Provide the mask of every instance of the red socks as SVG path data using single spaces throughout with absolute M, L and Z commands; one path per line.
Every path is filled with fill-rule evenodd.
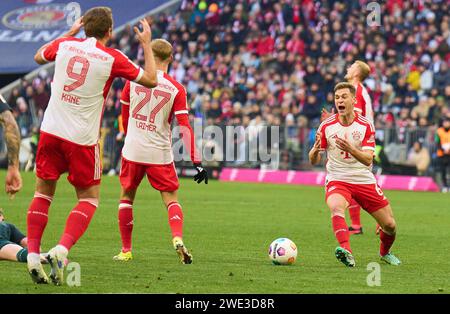
M 346 222 L 344 217 L 338 216 L 336 215 L 332 217 L 332 222 L 333 230 L 335 234 L 335 236 L 341 247 L 344 248 L 349 251 L 352 252 L 350 247 L 349 238 L 349 234 Z
M 35 192 L 34 197 L 29 207 L 27 215 L 27 227 L 28 249 L 28 253 L 40 253 L 40 246 L 43 233 L 48 221 L 48 210 L 50 205 L 52 201 L 52 197 L 48 196 Z
M 67 220 L 65 229 L 63 234 L 60 240 L 59 244 L 64 246 L 68 251 L 75 244 L 84 233 L 88 227 L 98 205 L 98 199 L 80 199 L 78 204 L 72 211 L 69 216 Z
M 392 245 L 395 240 L 395 233 L 394 235 L 390 235 L 386 234 L 382 229 L 380 232 L 380 241 L 381 239 L 380 248 L 380 255 L 383 256 L 389 253 L 390 249 Z
M 352 201 L 349 206 L 349 213 L 351 220 L 351 224 L 353 228 L 357 229 L 361 227 L 361 223 L 360 216 L 361 207 L 356 201 L 352 199 Z
M 172 235 L 172 237 L 182 237 L 183 220 L 183 216 L 182 209 L 179 203 L 177 202 L 171 202 L 167 207 L 168 211 L 168 215 L 169 223 L 171 229 Z
M 120 200 L 118 215 L 119 227 L 121 236 L 122 244 L 122 252 L 126 252 L 131 251 L 132 247 L 131 241 L 132 243 L 133 220 L 133 211 L 132 206 L 133 202 L 126 200 Z

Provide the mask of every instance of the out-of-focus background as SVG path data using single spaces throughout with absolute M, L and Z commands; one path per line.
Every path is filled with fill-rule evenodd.
M 333 86 L 344 79 L 347 67 L 356 60 L 363 60 L 371 66 L 371 73 L 364 83 L 372 100 L 375 119 L 377 150 L 375 169 L 377 174 L 394 174 L 432 177 L 440 186 L 441 180 L 435 133 L 445 117 L 450 117 L 450 53 L 449 2 L 444 0 L 385 1 L 379 3 L 379 19 L 370 25 L 370 1 L 257 0 L 225 1 L 184 0 L 180 1 L 100 1 L 94 5 L 109 5 L 113 8 L 116 31 L 110 45 L 121 50 L 137 63 L 143 62 L 143 55 L 131 27 L 143 15 L 151 22 L 154 38 L 165 38 L 173 44 L 176 55 L 169 74 L 184 84 L 188 93 L 191 121 L 197 125 L 241 126 L 279 126 L 280 136 L 276 168 L 283 170 L 310 170 L 307 154 L 313 142 L 323 107 L 329 110 L 333 107 Z M 78 7 L 67 1 L 4 1 L 0 5 L 0 43 L 1 56 L 0 67 L 1 91 L 14 111 L 23 139 L 21 162 L 24 169 L 33 170 L 33 155 L 38 139 L 38 130 L 51 93 L 52 65 L 38 68 L 31 57 L 39 46 L 63 33 L 67 28 L 67 20 L 93 6 L 90 1 L 77 1 Z M 123 138 L 119 136 L 120 95 L 125 82 L 116 79 L 108 96 L 101 132 L 104 172 L 112 175 L 118 172 Z M 243 132 L 235 137 L 234 143 L 199 137 L 196 144 L 216 148 L 217 160 L 207 163 L 215 167 L 261 168 L 261 163 L 240 160 L 221 161 L 220 152 L 255 140 L 257 135 Z M 1 142 L 0 165 L 6 166 L 5 144 Z M 245 155 L 251 145 L 242 146 Z M 262 165 L 270 170 L 272 165 Z

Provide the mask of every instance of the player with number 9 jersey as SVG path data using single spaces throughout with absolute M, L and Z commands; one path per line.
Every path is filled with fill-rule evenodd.
M 70 250 L 87 229 L 98 205 L 101 164 L 98 143 L 103 107 L 112 82 L 117 77 L 137 81 L 148 87 L 155 87 L 157 83 L 155 62 L 150 45 L 151 41 L 151 30 L 147 21 L 141 20 L 142 32 L 135 28 L 136 35 L 144 50 L 145 70 L 135 65 L 120 51 L 105 47 L 112 35 L 113 22 L 111 9 L 107 7 L 96 7 L 87 11 L 83 17 L 77 20 L 66 35 L 43 46 L 36 52 L 35 61 L 40 64 L 55 61 L 55 71 L 51 87 L 51 97 L 43 119 L 36 157 L 36 190 L 27 215 L 27 228 L 29 253 L 27 257 L 28 271 L 35 283 L 49 283 L 49 278 L 43 270 L 39 257 L 41 239 L 48 220 L 48 211 L 56 189 L 57 181 L 62 173 L 69 172 L 68 180 L 75 188 L 78 202 L 69 214 L 64 231 L 57 245 L 48 252 L 48 259 L 52 269 L 49 277 L 55 285 L 63 285 L 64 262 Z M 86 38 L 77 38 L 73 37 L 84 27 Z

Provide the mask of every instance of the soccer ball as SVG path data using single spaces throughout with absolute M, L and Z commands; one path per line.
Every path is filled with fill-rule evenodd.
M 297 254 L 298 253 L 297 248 L 294 242 L 287 238 L 278 238 L 271 243 L 269 247 L 269 257 L 273 264 L 278 265 L 289 265 L 293 264 L 296 260 Z

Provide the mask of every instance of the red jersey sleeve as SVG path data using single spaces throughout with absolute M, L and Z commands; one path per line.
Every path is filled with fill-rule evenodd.
M 189 113 L 189 109 L 187 103 L 187 97 L 185 89 L 181 87 L 174 100 L 172 111 L 175 115 L 182 114 L 187 114 Z
M 188 113 L 184 114 L 178 114 L 176 115 L 177 121 L 180 127 L 180 132 L 182 135 L 183 142 L 185 147 L 190 153 L 191 161 L 195 164 L 201 163 L 201 158 L 195 146 L 195 136 L 191 126 L 190 126 Z
M 362 94 L 362 88 L 361 84 L 358 84 L 356 87 L 356 91 L 355 95 L 356 101 L 354 108 L 357 111 L 365 117 L 366 115 L 365 108 L 366 108 L 365 104 L 365 100 Z
M 321 144 L 320 148 L 324 150 L 328 147 L 327 142 L 325 128 L 325 126 L 327 125 L 323 124 L 321 125 L 320 125 L 317 131 L 317 132 L 321 134 Z
M 45 61 L 50 62 L 55 61 L 56 57 L 59 47 L 60 43 L 66 41 L 75 39 L 71 37 L 62 37 L 64 38 L 60 38 L 56 39 L 49 44 L 46 48 L 41 51 L 41 56 Z
M 120 101 L 122 106 L 121 110 L 122 116 L 122 124 L 124 131 L 125 135 L 127 132 L 129 115 L 130 101 L 130 83 L 131 82 L 127 81 L 122 91 L 121 97 Z
M 201 159 L 195 146 L 195 136 L 189 122 L 189 112 L 187 104 L 187 98 L 185 89 L 181 86 L 174 100 L 174 103 L 172 109 L 173 114 L 174 114 L 181 129 L 181 133 L 183 137 L 183 141 L 186 149 L 190 152 L 191 161 L 194 163 L 200 163 Z
M 128 81 L 127 80 L 122 91 L 121 96 L 120 102 L 123 104 L 125 104 L 129 105 L 130 103 L 130 82 Z
M 140 67 L 134 63 L 125 55 L 121 52 L 115 49 L 114 58 L 114 62 L 112 67 L 111 76 L 114 77 L 122 77 L 128 80 L 138 82 L 144 74 L 144 70 Z
M 373 125 L 370 122 L 368 125 L 367 123 L 366 131 L 363 140 L 361 144 L 362 146 L 362 150 L 371 150 L 375 151 L 375 134 Z

